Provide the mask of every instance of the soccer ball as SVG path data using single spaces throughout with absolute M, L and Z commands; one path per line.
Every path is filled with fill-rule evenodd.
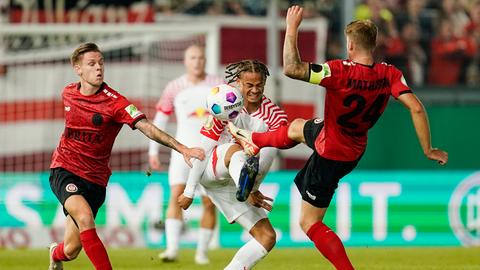
M 222 84 L 215 87 L 213 87 L 210 93 L 207 97 L 206 105 L 208 110 L 211 115 L 220 120 L 232 120 L 240 113 L 243 108 L 243 97 L 239 90 L 232 86 L 226 84 Z

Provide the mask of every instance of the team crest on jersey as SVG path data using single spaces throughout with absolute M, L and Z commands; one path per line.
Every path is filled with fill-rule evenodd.
M 136 105 L 131 104 L 129 105 L 125 108 L 125 111 L 133 118 L 135 118 L 142 114 L 142 112 L 138 110 L 135 106 Z
M 70 193 L 73 193 L 78 191 L 78 187 L 74 184 L 73 183 L 69 183 L 66 187 L 66 191 Z
M 314 124 L 319 124 L 323 122 L 323 119 L 317 118 L 314 119 Z
M 101 114 L 97 113 L 95 113 L 92 118 L 92 123 L 96 126 L 101 126 L 103 122 L 103 118 Z

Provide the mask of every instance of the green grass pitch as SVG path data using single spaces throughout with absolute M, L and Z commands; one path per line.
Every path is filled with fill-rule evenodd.
M 381 270 L 379 269 L 398 270 L 410 269 L 419 270 L 428 270 L 432 269 L 459 270 L 480 269 L 480 248 L 464 248 L 460 247 L 452 248 L 396 248 L 377 247 L 373 248 L 348 248 L 347 251 L 356 269 Z M 156 257 L 159 250 L 147 249 L 112 249 L 108 251 L 115 270 L 140 269 L 144 270 L 173 269 L 181 269 L 185 270 L 194 269 L 223 269 L 235 253 L 237 249 L 220 249 L 210 251 L 211 264 L 204 266 L 198 266 L 193 262 L 194 250 L 190 249 L 182 250 L 179 261 L 175 263 L 163 263 Z M 313 269 L 334 269 L 314 248 L 276 248 L 264 260 L 259 263 L 255 269 L 262 270 L 272 269 L 278 270 Z M 17 270 L 34 270 L 38 269 L 47 270 L 48 266 L 48 250 L 16 250 L 0 249 L 0 269 Z M 64 264 L 65 270 L 78 270 L 93 269 L 83 251 L 78 259 Z

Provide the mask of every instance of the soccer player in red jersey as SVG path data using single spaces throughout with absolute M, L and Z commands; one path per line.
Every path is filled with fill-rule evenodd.
M 63 269 L 62 261 L 67 261 L 75 259 L 83 247 L 85 252 L 96 269 L 113 269 L 104 246 L 97 234 L 94 221 L 98 210 L 105 200 L 106 188 L 111 171 L 108 165 L 114 141 L 123 125 L 127 124 L 133 129 L 138 129 L 149 138 L 154 140 L 181 153 L 187 163 L 191 166 L 190 158 L 204 159 L 204 151 L 199 148 L 188 148 L 166 133 L 156 128 L 151 122 L 147 120 L 144 114 L 119 93 L 108 86 L 104 81 L 104 61 L 102 53 L 95 43 L 86 43 L 79 46 L 73 53 L 71 57 L 71 62 L 75 72 L 80 78 L 79 82 L 70 84 L 65 87 L 62 94 L 63 103 L 65 111 L 65 128 L 58 146 L 53 154 L 51 165 L 50 185 L 52 190 L 62 205 L 66 218 L 64 240 L 61 244 L 52 243 L 50 247 L 50 263 L 49 270 L 58 269 Z
M 247 153 L 256 154 L 261 147 L 271 146 L 283 149 L 290 148 L 299 143 L 305 143 L 314 151 L 304 167 L 296 176 L 295 182 L 302 196 L 300 223 L 301 228 L 314 243 L 318 250 L 338 269 L 354 269 L 338 236 L 329 228 L 322 221 L 340 179 L 354 169 L 362 156 L 366 147 L 368 130 L 376 123 L 386 106 L 390 95 L 399 100 L 409 111 L 421 146 L 427 158 L 436 161 L 443 165 L 448 162 L 448 154 L 440 149 L 432 148 L 429 124 L 424 107 L 407 85 L 400 70 L 391 65 L 384 63 L 375 63 L 372 54 L 376 44 L 377 28 L 370 20 L 355 20 L 346 27 L 345 31 L 349 59 L 328 61 L 322 65 L 302 62 L 299 55 L 297 43 L 298 29 L 302 19 L 303 9 L 298 6 L 293 6 L 288 9 L 286 19 L 287 24 L 283 54 L 284 66 L 284 73 L 291 78 L 326 87 L 325 119 L 296 119 L 288 125 L 267 133 L 252 133 L 229 124 L 230 132 L 242 145 Z

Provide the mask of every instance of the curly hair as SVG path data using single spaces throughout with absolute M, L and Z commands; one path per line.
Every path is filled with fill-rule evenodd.
M 238 62 L 230 64 L 226 66 L 225 75 L 225 81 L 229 84 L 234 82 L 241 77 L 239 76 L 244 72 L 252 72 L 261 74 L 264 82 L 265 82 L 267 77 L 270 75 L 267 66 L 263 63 L 257 60 L 243 60 Z

